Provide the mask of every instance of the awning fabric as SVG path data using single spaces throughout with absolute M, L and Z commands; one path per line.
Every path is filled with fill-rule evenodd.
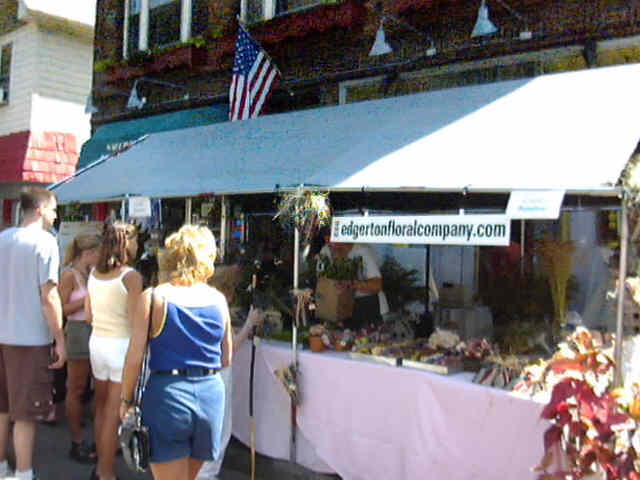
M 640 138 L 638 117 L 640 110 L 640 64 L 542 76 L 531 79 L 495 83 L 261 117 L 254 120 L 218 124 L 150 135 L 146 140 L 56 189 L 61 201 L 95 201 L 129 194 L 159 197 L 196 195 L 202 193 L 255 193 L 304 184 L 336 190 L 400 190 L 509 192 L 514 189 L 563 189 L 575 193 L 613 194 L 620 174 Z
M 228 120 L 228 105 L 216 105 L 212 107 L 193 109 L 152 116 L 134 120 L 109 123 L 97 129 L 92 137 L 83 145 L 78 169 L 85 167 L 105 154 L 113 153 L 133 141 L 146 134 L 189 128 L 221 122 Z

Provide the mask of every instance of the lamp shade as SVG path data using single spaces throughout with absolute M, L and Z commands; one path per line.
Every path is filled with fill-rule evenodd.
M 472 32 L 471 37 L 483 36 L 490 35 L 497 32 L 498 28 L 490 21 L 489 16 L 489 11 L 486 5 L 485 0 L 483 0 L 479 8 L 476 22 Z
M 146 102 L 146 98 L 143 97 L 141 98 L 138 96 L 137 87 L 134 83 L 127 104 L 127 108 L 136 108 L 141 109 Z
M 384 29 L 382 23 L 381 24 L 377 31 L 374 43 L 369 53 L 369 56 L 375 56 L 384 55 L 392 52 L 393 50 L 389 44 L 386 41 Z

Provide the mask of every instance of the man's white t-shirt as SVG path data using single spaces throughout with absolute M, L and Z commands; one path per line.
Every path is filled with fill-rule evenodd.
M 43 312 L 39 288 L 50 280 L 57 285 L 59 272 L 59 250 L 54 236 L 43 230 L 38 224 L 26 227 L 16 227 L 7 229 L 0 233 L 0 344 L 23 346 L 41 346 L 51 344 L 53 339 Z
M 358 280 L 366 280 L 374 278 L 382 277 L 380 269 L 375 259 L 376 257 L 371 248 L 365 244 L 354 244 L 346 257 L 353 260 L 359 257 L 362 258 L 362 269 L 358 276 Z M 389 308 L 386 296 L 382 290 L 378 294 L 380 309 L 380 314 L 383 315 L 389 312 Z M 331 260 L 332 256 L 329 244 L 323 246 L 319 253 L 320 257 L 327 257 Z M 353 296 L 357 298 L 369 295 L 369 293 L 363 292 L 356 290 Z M 384 278 L 383 283 L 384 286 Z

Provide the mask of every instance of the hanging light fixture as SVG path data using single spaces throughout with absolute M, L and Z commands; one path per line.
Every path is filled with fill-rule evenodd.
M 498 28 L 493 24 L 489 18 L 489 11 L 485 0 L 482 0 L 481 4 L 478 10 L 478 14 L 476 22 L 470 37 L 486 36 L 493 34 L 497 32 Z
M 134 108 L 141 109 L 146 102 L 146 97 L 139 97 L 137 90 L 137 86 L 138 80 L 136 80 L 133 86 L 127 102 L 127 108 L 133 109 Z
M 435 56 L 438 52 L 435 42 L 431 36 L 424 32 L 419 30 L 410 24 L 392 15 L 388 14 L 382 17 L 379 28 L 377 31 L 374 43 L 369 53 L 369 56 L 375 56 L 387 54 L 393 51 L 392 47 L 387 42 L 383 26 L 385 21 L 390 20 L 415 33 L 424 37 L 430 42 L 425 52 L 425 56 Z
M 170 87 L 176 89 L 184 90 L 183 100 L 188 100 L 190 96 L 188 89 L 184 86 L 164 81 L 146 77 L 139 77 L 134 82 L 127 104 L 127 108 L 133 109 L 134 108 L 141 109 L 146 103 L 147 99 L 138 95 L 137 87 L 138 83 L 143 82 Z
M 378 56 L 387 54 L 392 52 L 393 50 L 390 45 L 386 41 L 385 34 L 383 26 L 385 18 L 384 16 L 381 20 L 380 25 L 377 31 L 374 43 L 369 53 L 369 56 Z
M 98 108 L 94 105 L 92 100 L 92 96 L 91 94 L 87 96 L 84 112 L 86 113 L 84 114 L 91 114 L 89 115 L 99 112 Z

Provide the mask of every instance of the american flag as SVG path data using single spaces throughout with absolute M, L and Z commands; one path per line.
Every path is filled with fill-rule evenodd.
M 232 79 L 229 93 L 230 107 L 229 115 L 231 121 L 255 118 L 259 115 L 268 96 L 277 83 L 280 73 L 267 54 L 242 26 L 239 26 L 239 32 L 237 37 Z

